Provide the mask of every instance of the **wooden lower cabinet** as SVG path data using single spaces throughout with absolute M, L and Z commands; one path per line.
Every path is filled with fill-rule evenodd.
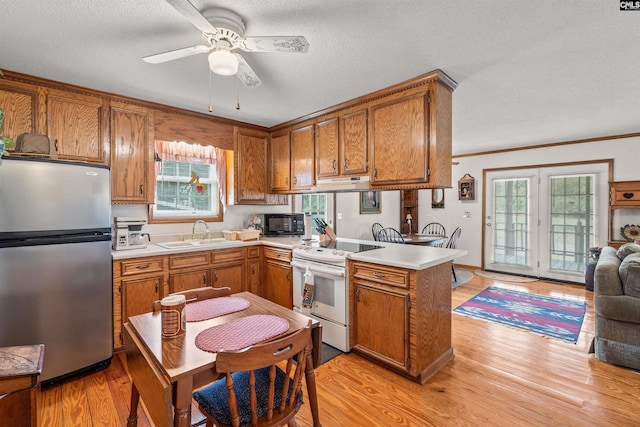
M 359 350 L 393 365 L 397 368 L 408 372 L 409 356 L 409 304 L 410 300 L 408 292 L 401 293 L 378 289 L 367 286 L 355 284 L 355 329 L 356 343 L 355 347 Z M 386 313 L 382 317 L 380 313 Z
M 260 296 L 292 310 L 293 307 L 292 268 L 290 264 L 291 256 L 291 250 L 266 247 L 264 249 L 264 276 L 260 292 Z
M 124 346 L 122 328 L 128 317 L 151 311 L 152 303 L 166 295 L 167 271 L 167 256 L 148 257 L 114 260 L 113 265 L 113 307 L 114 349 L 118 350 Z
M 348 269 L 349 273 L 350 317 L 351 321 L 350 338 L 354 352 L 377 362 L 417 382 L 423 384 L 454 357 L 451 345 L 451 266 L 448 262 L 423 270 L 414 270 L 355 261 L 349 261 Z
M 247 248 L 247 253 L 248 261 L 247 259 L 246 280 L 247 286 L 249 291 L 254 294 L 259 295 L 259 291 L 261 279 L 261 263 L 262 251 L 261 246 L 256 246 Z
M 232 293 L 243 292 L 247 290 L 245 284 L 246 282 L 244 277 L 245 267 L 245 262 L 243 261 L 231 264 L 218 266 L 211 268 L 211 273 L 212 279 L 211 286 L 216 287 L 230 287 Z
M 189 269 L 185 271 L 170 271 L 169 276 L 169 293 L 181 292 L 187 290 L 206 286 L 210 286 L 210 273 L 209 268 L 204 268 L 200 269 Z

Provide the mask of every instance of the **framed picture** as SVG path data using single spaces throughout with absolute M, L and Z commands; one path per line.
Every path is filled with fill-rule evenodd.
M 365 191 L 360 193 L 360 214 L 381 214 L 381 192 L 377 191 Z
M 475 200 L 475 179 L 471 176 L 469 174 L 465 174 L 458 182 L 458 188 L 459 200 Z
M 444 189 L 438 188 L 436 188 L 432 190 L 432 208 L 444 208 Z

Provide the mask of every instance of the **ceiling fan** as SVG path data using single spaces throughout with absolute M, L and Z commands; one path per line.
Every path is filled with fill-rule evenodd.
M 172 6 L 181 13 L 197 28 L 202 32 L 202 37 L 209 45 L 200 45 L 179 49 L 144 57 L 145 62 L 155 64 L 166 62 L 202 53 L 209 53 L 208 60 L 211 71 L 221 75 L 231 75 L 236 74 L 238 78 L 245 86 L 256 87 L 261 85 L 260 79 L 240 54 L 232 52 L 237 49 L 247 52 L 277 52 L 306 53 L 310 47 L 307 41 L 303 36 L 284 36 L 244 37 L 245 26 L 241 17 L 234 12 L 226 9 L 216 8 L 200 13 L 189 0 L 165 0 Z

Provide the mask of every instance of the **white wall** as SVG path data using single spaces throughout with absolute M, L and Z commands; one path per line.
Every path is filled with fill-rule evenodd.
M 249 220 L 253 213 L 291 213 L 291 197 L 289 197 L 289 205 L 269 206 L 254 205 L 250 206 L 242 205 L 236 205 L 228 206 L 224 214 L 224 222 L 208 222 L 209 227 L 211 232 L 220 232 L 224 230 L 247 228 Z M 153 236 L 172 234 L 188 234 L 192 232 L 194 221 L 183 223 L 157 224 L 148 224 L 143 227 L 143 232 L 150 233 L 153 240 Z M 112 205 L 112 217 L 123 216 L 147 217 L 148 205 Z M 198 231 L 203 231 L 199 227 Z
M 640 180 L 640 137 L 566 145 L 501 153 L 454 158 L 459 164 L 452 166 L 452 184 L 457 187 L 457 181 L 467 173 L 475 178 L 476 197 L 474 201 L 459 201 L 457 195 L 457 188 L 445 189 L 445 209 L 431 209 L 431 190 L 419 190 L 419 230 L 429 222 L 436 221 L 442 223 L 450 234 L 459 225 L 463 229 L 459 247 L 468 251 L 468 255 L 456 261 L 461 264 L 480 267 L 482 260 L 482 217 L 483 169 L 550 164 L 594 160 L 614 159 L 614 181 Z M 382 195 L 381 214 L 359 214 L 360 193 L 336 193 L 336 230 L 339 237 L 372 240 L 371 227 L 375 221 L 385 225 L 400 228 L 400 191 L 384 191 Z M 292 212 L 291 204 L 283 206 L 228 206 L 224 216 L 224 222 L 209 224 L 211 231 L 245 228 L 252 213 L 281 212 Z M 193 222 L 176 224 L 147 224 L 142 230 L 152 235 L 191 233 Z M 146 205 L 112 205 L 112 216 L 147 216 Z M 614 230 L 625 224 L 640 224 L 640 210 L 624 210 L 616 213 L 614 217 Z M 463 217 L 464 212 L 469 212 L 470 217 Z M 605 240 L 598 245 L 606 245 Z
M 468 255 L 455 261 L 461 264 L 480 267 L 482 260 L 482 231 L 484 223 L 482 217 L 483 169 L 553 164 L 591 160 L 614 159 L 614 181 L 640 180 L 640 137 L 604 141 L 564 145 L 542 148 L 466 157 L 454 158 L 459 164 L 452 166 L 452 181 L 454 188 L 445 190 L 445 209 L 431 209 L 431 190 L 419 190 L 419 230 L 429 222 L 436 221 L 442 223 L 450 234 L 458 225 L 463 228 L 459 248 L 468 250 Z M 343 212 L 343 219 L 338 221 L 338 236 L 345 237 L 371 239 L 371 226 L 373 222 L 379 222 L 386 226 L 400 227 L 399 191 L 383 192 L 382 215 L 360 215 L 358 193 L 345 193 L 337 195 L 336 213 Z M 475 201 L 459 201 L 457 194 L 457 182 L 467 173 L 474 177 L 476 196 Z M 617 213 L 614 217 L 614 231 L 624 224 L 640 224 L 640 210 L 626 210 Z M 469 212 L 469 218 L 463 217 L 463 212 Z M 607 241 L 601 241 L 599 245 L 605 245 Z

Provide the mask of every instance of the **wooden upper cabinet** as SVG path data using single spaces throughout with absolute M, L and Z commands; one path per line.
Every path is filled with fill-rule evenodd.
M 373 169 L 371 184 L 385 185 L 404 183 L 423 183 L 428 182 L 428 170 L 429 152 L 428 137 L 429 133 L 428 106 L 428 93 L 424 93 L 398 99 L 372 107 L 371 128 L 372 163 Z
M 0 131 L 0 135 L 10 137 L 15 143 L 19 134 L 26 133 L 36 133 L 36 126 L 38 91 L 36 86 L 0 79 L 0 109 L 3 110 L 3 125 Z
M 238 129 L 236 133 L 235 180 L 235 204 L 266 204 L 268 191 L 267 161 L 268 137 L 267 133 L 243 129 Z
M 306 189 L 315 184 L 315 169 L 314 161 L 315 157 L 314 132 L 314 125 L 309 125 L 301 128 L 295 129 L 291 132 L 291 173 L 293 181 L 291 186 L 292 190 Z
M 341 173 L 339 169 L 340 163 L 339 136 L 339 120 L 336 116 L 316 123 L 316 128 L 315 140 L 316 148 L 316 157 L 317 178 L 336 177 Z
M 270 179 L 271 191 L 277 192 L 290 191 L 291 175 L 291 159 L 290 132 L 283 133 L 271 136 L 269 152 L 270 159 L 269 163 L 270 167 Z
M 109 147 L 105 122 L 108 100 L 98 97 L 51 89 L 45 89 L 46 101 L 46 128 L 48 137 L 54 142 L 59 158 L 108 164 Z
M 155 181 L 153 147 L 153 112 L 145 108 L 122 103 L 112 102 L 111 107 L 111 160 L 112 202 L 117 203 L 142 203 L 149 204 L 154 202 L 154 189 Z
M 373 189 L 390 188 L 422 188 L 451 187 L 452 97 L 456 84 L 440 71 L 436 71 L 423 76 L 425 83 L 395 91 L 391 90 L 390 95 L 377 100 L 370 105 L 369 130 L 371 169 L 371 184 Z
M 346 114 L 340 117 L 340 133 L 341 155 L 341 174 L 347 175 L 358 174 L 366 174 L 368 170 L 367 165 L 368 158 L 367 117 L 367 110 L 365 109 Z

